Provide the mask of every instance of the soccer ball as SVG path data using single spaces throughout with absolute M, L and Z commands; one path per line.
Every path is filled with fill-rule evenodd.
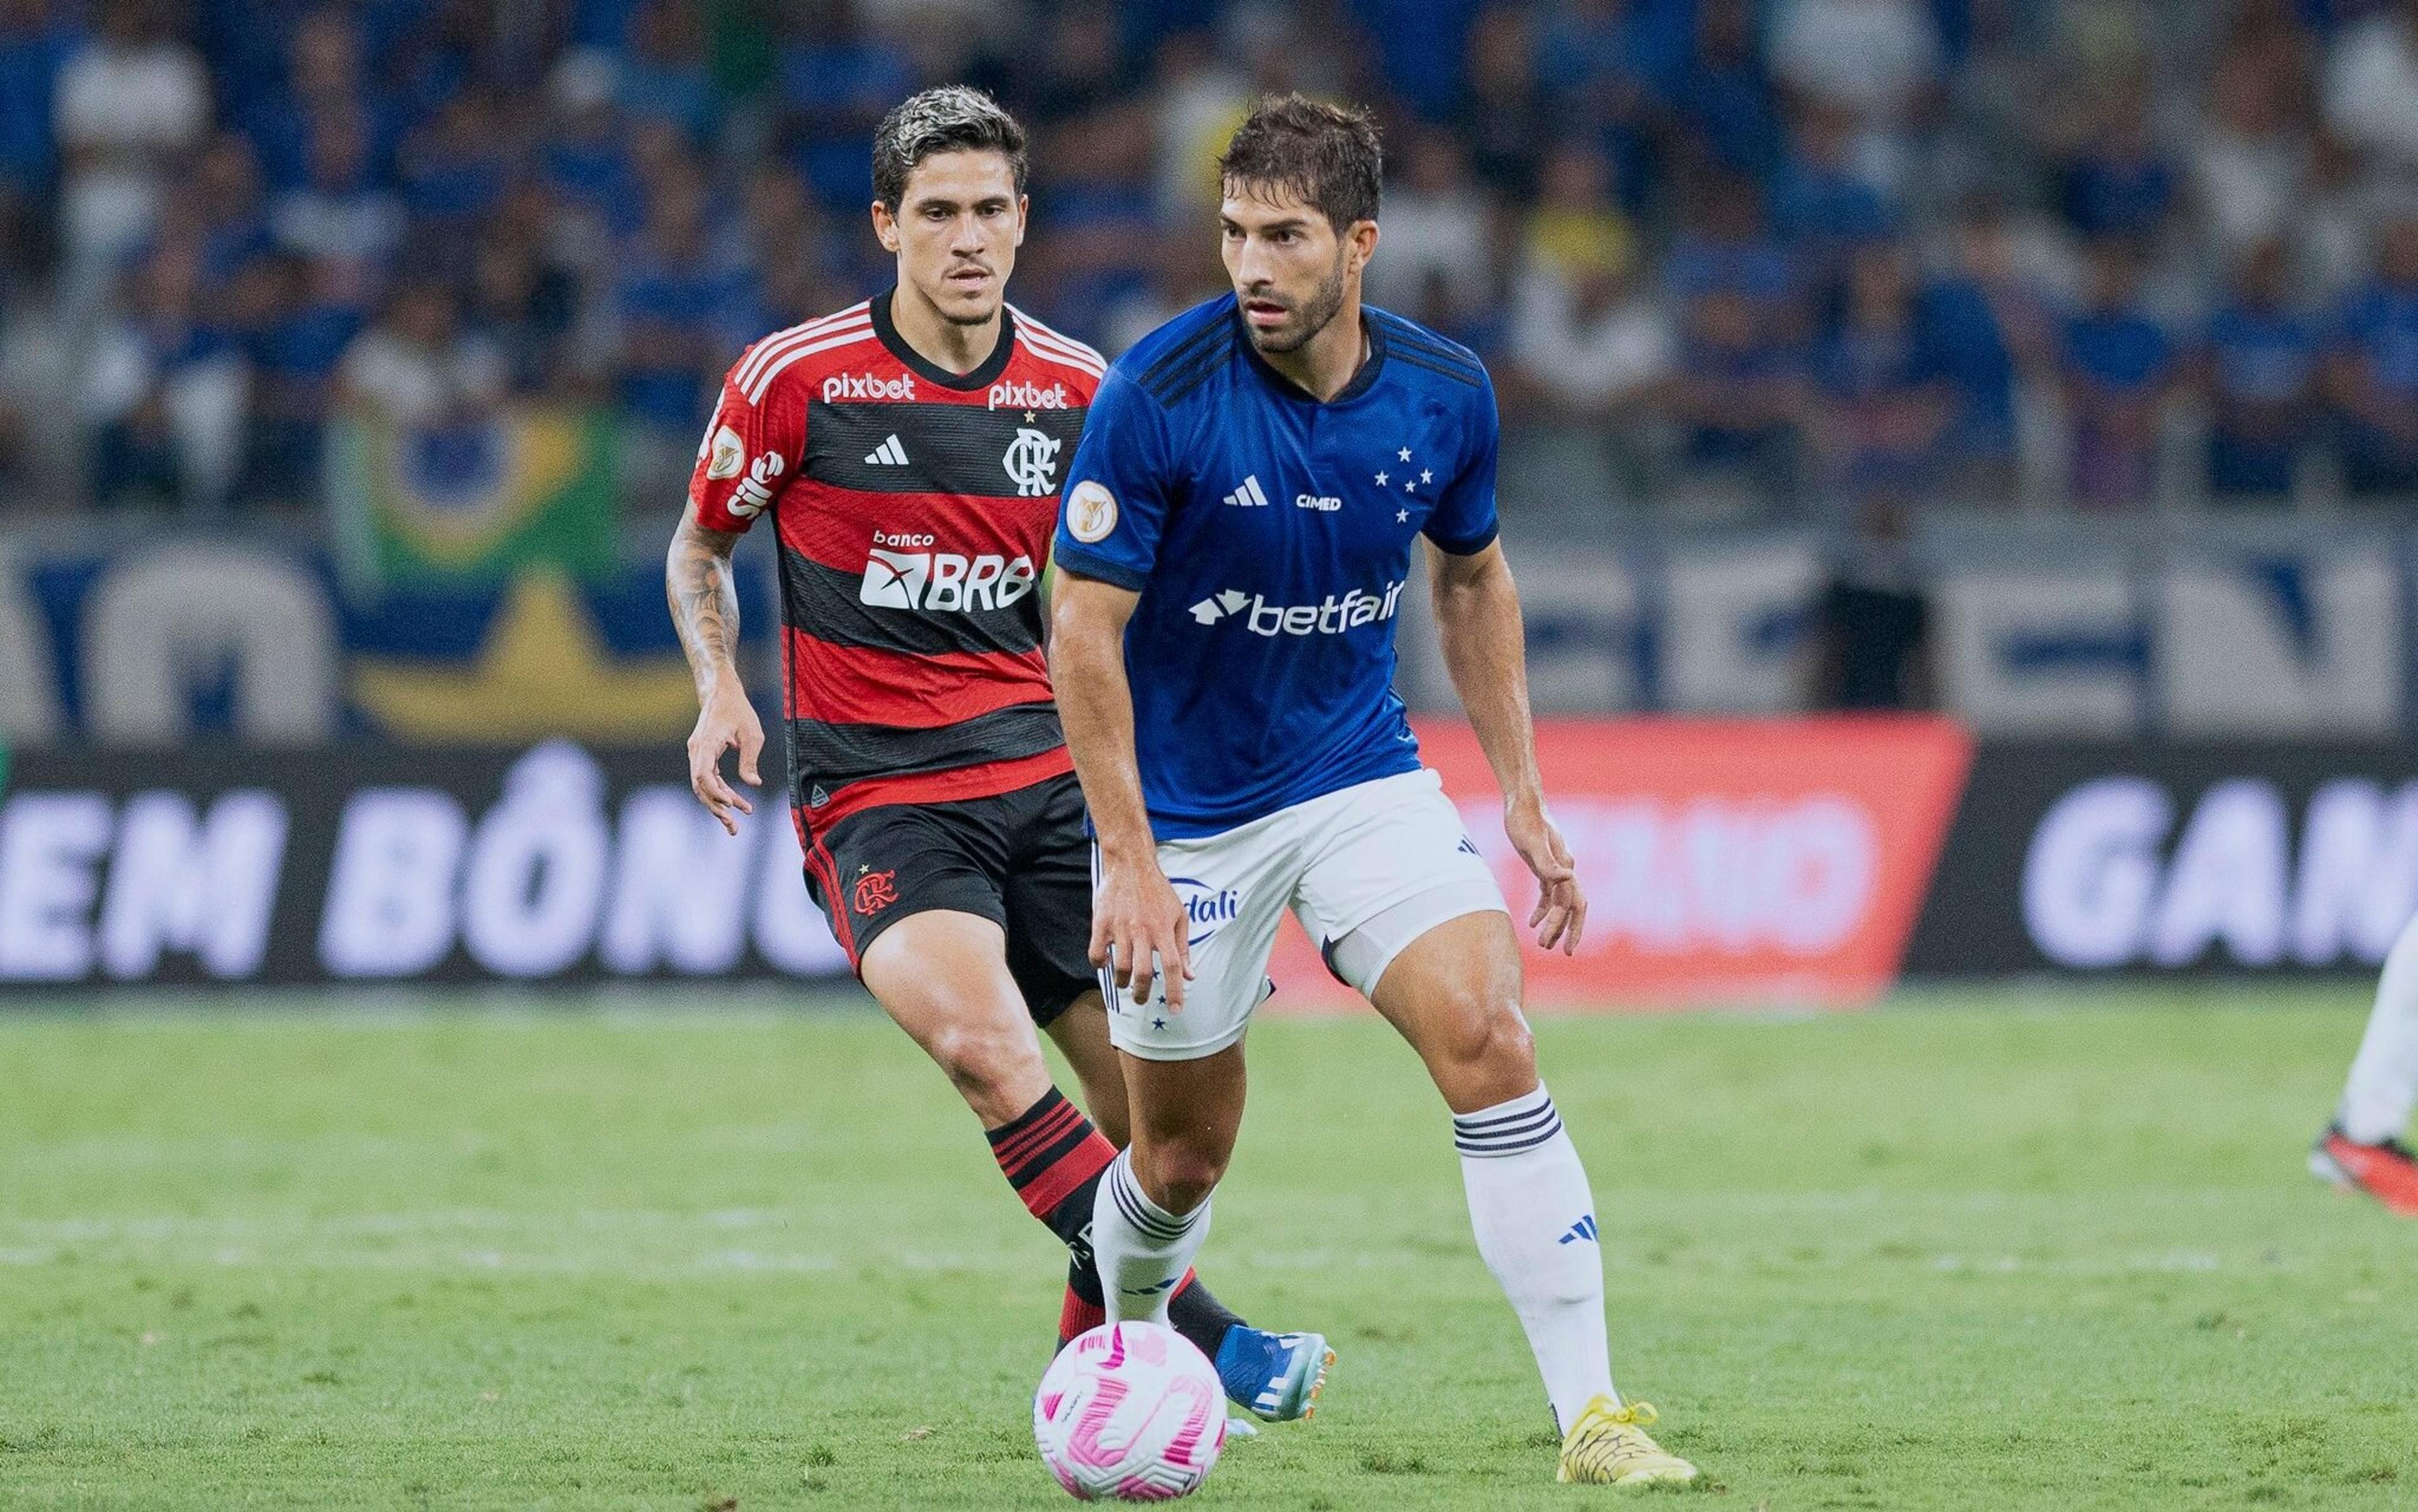
M 1226 1433 L 1225 1396 L 1214 1367 L 1199 1349 L 1168 1328 L 1149 1322 L 1127 1321 L 1093 1328 L 1064 1348 L 1046 1372 L 1034 1397 L 1033 1428 L 1040 1457 L 1064 1489 L 1079 1500 L 1163 1501 L 1186 1496 L 1200 1487 L 1219 1456 Z

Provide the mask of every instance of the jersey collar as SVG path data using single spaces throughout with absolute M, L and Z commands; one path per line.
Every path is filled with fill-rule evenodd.
M 1002 303 L 1000 336 L 992 353 L 975 369 L 963 374 L 953 373 L 927 360 L 898 333 L 892 317 L 892 301 L 896 291 L 894 285 L 870 300 L 869 312 L 874 331 L 885 349 L 921 378 L 943 388 L 960 390 L 981 389 L 994 384 L 1012 359 L 1016 337 L 1014 311 Z
M 1237 299 L 1230 308 L 1230 318 L 1234 326 L 1237 344 L 1247 362 L 1272 389 L 1295 402 L 1312 405 L 1322 403 L 1271 365 L 1253 345 Z M 1368 316 L 1365 304 L 1360 318 L 1369 344 L 1369 355 L 1343 389 L 1324 404 L 1338 406 L 1354 400 L 1372 388 L 1385 360 L 1386 347 L 1381 324 Z

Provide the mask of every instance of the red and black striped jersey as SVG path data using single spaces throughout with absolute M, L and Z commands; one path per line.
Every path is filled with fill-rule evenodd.
M 1007 308 L 996 350 L 975 372 L 955 374 L 920 357 L 895 330 L 889 294 L 755 342 L 729 372 L 692 477 L 690 504 L 703 527 L 740 532 L 770 511 L 779 538 L 790 799 L 803 826 L 817 831 L 867 806 L 991 797 L 1071 771 L 1043 655 L 1039 584 L 1056 521 L 1061 480 L 1106 364 L 1098 353 Z

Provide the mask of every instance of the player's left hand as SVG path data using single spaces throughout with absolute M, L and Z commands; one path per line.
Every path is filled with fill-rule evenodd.
M 1540 800 L 1531 799 L 1507 805 L 1505 830 L 1512 846 L 1539 882 L 1539 895 L 1527 924 L 1537 930 L 1539 948 L 1551 951 L 1558 945 L 1566 955 L 1574 955 L 1580 943 L 1587 911 L 1585 896 L 1576 876 L 1573 859 L 1559 831 L 1546 815 Z

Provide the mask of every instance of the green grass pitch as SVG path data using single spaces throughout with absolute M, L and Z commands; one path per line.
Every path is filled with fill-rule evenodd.
M 1060 1252 L 1004 1190 L 966 1112 L 900 1035 L 867 1011 L 722 1005 L 702 995 L 490 1010 L 497 1000 L 329 1008 L 299 1001 L 0 1016 L 0 1508 L 1048 1508 L 1069 1504 L 1033 1457 L 1027 1414 L 1056 1315 Z M 2357 1037 L 2364 993 L 2352 987 L 2274 996 L 1919 994 L 1875 1014 L 1782 1020 L 1717 1015 L 1540 1021 L 1546 1075 L 1594 1173 L 1621 1382 L 1663 1409 L 1663 1441 L 1704 1465 L 1706 1507 L 2382 1507 L 2418 1503 L 2418 1228 L 2311 1183 L 2301 1164 Z M 1569 1508 L 1630 1495 L 1553 1486 L 1549 1426 L 1517 1326 L 1472 1248 L 1445 1117 L 1409 1053 L 1373 1020 L 1264 1021 L 1252 1034 L 1252 1109 L 1201 1269 L 1254 1320 L 1325 1330 L 1341 1352 L 1320 1417 L 1232 1447 L 1198 1503 L 1227 1508 Z

